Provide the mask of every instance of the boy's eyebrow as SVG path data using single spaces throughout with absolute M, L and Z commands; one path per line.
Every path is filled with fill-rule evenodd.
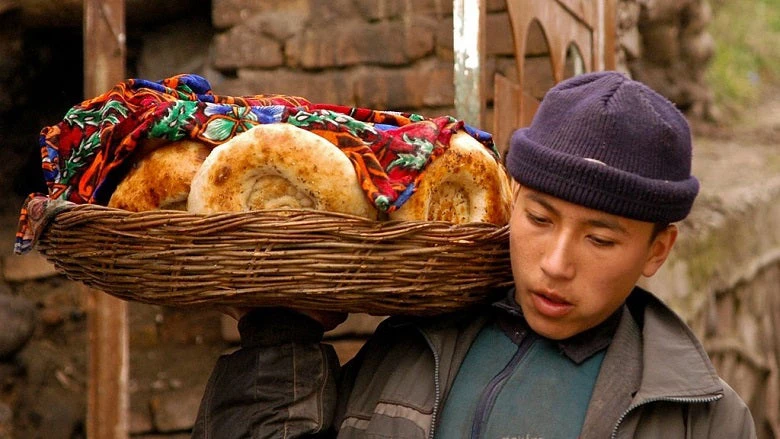
M 624 234 L 628 233 L 626 229 L 616 221 L 610 218 L 593 218 L 587 220 L 586 223 L 592 227 L 605 228 Z M 546 209 L 555 215 L 560 216 L 560 212 L 543 196 L 537 193 L 528 193 L 527 198 L 541 205 Z
M 622 234 L 628 234 L 627 230 L 618 223 L 618 222 L 611 219 L 592 219 L 587 221 L 588 224 L 594 227 L 604 228 L 618 232 Z
M 560 212 L 553 206 L 542 196 L 533 192 L 529 192 L 526 197 L 531 200 L 536 202 L 541 205 L 546 209 L 556 215 L 560 215 Z

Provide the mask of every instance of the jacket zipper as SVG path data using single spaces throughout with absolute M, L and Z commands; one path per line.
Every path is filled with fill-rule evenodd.
M 716 395 L 708 397 L 693 397 L 689 398 L 683 397 L 659 397 L 645 400 L 626 409 L 615 424 L 611 435 L 611 439 L 616 439 L 619 427 L 629 413 L 640 406 L 650 403 L 662 401 L 670 402 L 674 402 L 686 404 L 697 403 L 707 403 L 714 402 L 722 398 L 723 395 Z
M 478 402 L 474 420 L 472 426 L 471 439 L 480 439 L 483 426 L 487 421 L 488 416 L 494 405 L 500 391 L 519 363 L 524 357 L 535 340 L 535 338 L 529 330 L 518 346 L 517 350 L 505 367 L 490 381 L 485 389 L 482 393 Z
M 420 328 L 415 328 L 420 332 L 427 343 L 434 357 L 434 385 L 435 395 L 434 404 L 432 409 L 431 420 L 428 437 L 428 439 L 434 439 L 436 423 L 441 396 L 440 373 L 440 358 L 438 353 L 428 335 Z

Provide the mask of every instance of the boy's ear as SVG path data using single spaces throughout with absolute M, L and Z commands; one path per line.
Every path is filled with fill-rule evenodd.
M 642 272 L 643 276 L 649 277 L 653 276 L 666 260 L 669 255 L 678 235 L 678 229 L 676 225 L 672 224 L 665 229 L 657 234 L 650 245 L 650 250 Z

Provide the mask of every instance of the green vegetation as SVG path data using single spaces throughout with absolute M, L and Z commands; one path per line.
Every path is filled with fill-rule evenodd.
M 736 113 L 760 100 L 765 92 L 780 85 L 780 0 L 710 0 L 714 12 L 709 31 L 715 40 L 716 48 L 708 73 L 708 81 L 713 90 L 716 104 L 730 113 Z

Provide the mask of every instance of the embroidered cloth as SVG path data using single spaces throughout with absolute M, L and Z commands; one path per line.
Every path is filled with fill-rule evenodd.
M 426 167 L 449 147 L 450 136 L 461 129 L 486 146 L 498 161 L 498 152 L 490 135 L 450 116 L 426 117 L 416 114 L 311 102 L 303 97 L 275 94 L 235 97 L 214 94 L 207 79 L 191 74 L 182 74 L 155 82 L 142 79 L 130 79 L 116 85 L 106 93 L 73 106 L 60 122 L 42 129 L 40 139 L 42 166 L 49 194 L 31 194 L 22 207 L 15 245 L 15 253 L 29 252 L 37 235 L 52 216 L 45 207 L 70 203 L 106 204 L 122 175 L 123 165 L 143 138 L 157 138 L 173 141 L 189 138 L 216 146 L 259 124 L 272 123 L 289 123 L 323 137 L 341 149 L 353 163 L 362 189 L 380 212 L 393 212 L 412 194 Z

